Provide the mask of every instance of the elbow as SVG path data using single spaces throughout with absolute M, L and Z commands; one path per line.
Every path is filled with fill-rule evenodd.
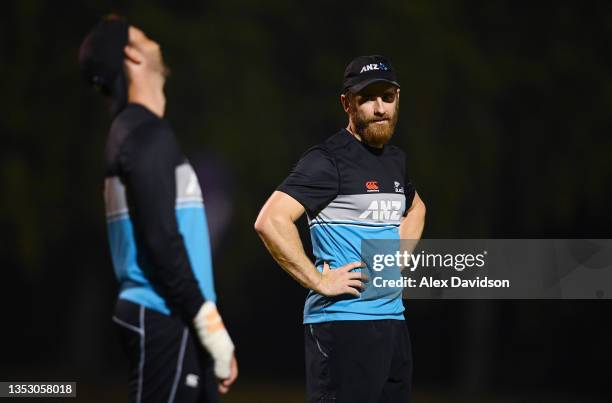
M 425 204 L 421 201 L 419 205 L 418 206 L 419 215 L 423 218 L 426 216 L 426 208 Z
M 414 217 L 423 218 L 425 217 L 426 213 L 426 208 L 425 204 L 418 194 L 419 193 L 416 193 L 413 198 L 411 207 L 410 207 L 409 211 Z
M 426 207 L 424 203 L 419 199 L 417 202 L 415 202 L 409 211 L 409 214 L 412 220 L 424 221 L 425 220 L 426 212 Z
M 257 218 L 254 224 L 254 230 L 260 237 L 264 238 L 268 234 L 269 234 L 271 230 L 273 225 L 273 221 L 272 217 L 268 214 L 261 212 Z
M 262 239 L 266 239 L 270 237 L 279 232 L 279 229 L 284 227 L 290 222 L 284 216 L 276 214 L 268 214 L 264 212 L 259 215 L 254 224 L 254 230 Z
M 254 224 L 254 229 L 257 234 L 261 236 L 266 232 L 269 225 L 267 218 L 262 216 L 262 214 L 260 214 L 257 218 Z
M 415 213 L 416 213 L 417 219 L 422 223 L 426 222 L 425 221 L 426 211 L 426 207 L 424 203 L 422 201 L 418 206 Z

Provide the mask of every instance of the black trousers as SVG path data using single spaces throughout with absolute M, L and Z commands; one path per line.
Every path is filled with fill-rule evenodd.
M 129 362 L 129 401 L 137 403 L 162 402 L 187 402 L 217 403 L 219 399 L 211 358 L 201 346 L 196 336 L 188 326 L 175 316 L 168 316 L 129 301 L 119 299 L 117 302 L 113 319 L 119 331 L 121 341 Z
M 307 392 L 307 402 L 312 403 L 406 403 L 410 403 L 412 368 L 412 356 L 411 345 L 407 327 L 403 320 L 373 320 L 371 321 L 337 321 L 305 325 L 306 382 Z

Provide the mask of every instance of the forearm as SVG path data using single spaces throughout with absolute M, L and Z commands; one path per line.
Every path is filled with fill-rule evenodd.
M 310 289 L 316 289 L 321 279 L 321 275 L 305 253 L 296 225 L 291 220 L 271 217 L 259 217 L 256 223 L 255 229 L 270 253 L 278 264 L 292 277 L 300 284 L 304 287 Z
M 138 243 L 143 247 L 144 254 L 148 263 L 148 274 L 150 280 L 172 311 L 178 313 L 185 321 L 190 322 L 194 317 L 204 302 L 204 297 L 201 291 L 190 261 L 183 237 L 179 231 L 174 205 L 175 197 L 170 188 L 175 186 L 171 178 L 165 180 L 159 173 L 156 177 L 158 186 L 150 185 L 146 179 L 130 176 L 128 182 L 128 191 L 131 202 L 131 214 Z
M 418 240 L 421 238 L 424 227 L 425 219 L 425 214 L 421 213 L 413 212 L 415 213 L 410 213 L 405 217 L 400 226 L 400 235 L 401 239 Z
M 195 317 L 205 300 L 193 271 L 181 234 L 165 234 L 157 228 L 157 232 L 150 229 L 143 243 L 151 264 L 149 268 L 151 281 L 171 309 L 177 313 L 188 323 Z
M 404 218 L 401 223 L 399 229 L 400 238 L 402 239 L 402 249 L 411 253 L 415 248 L 423 233 L 426 212 L 424 203 L 416 195 L 416 199 Z

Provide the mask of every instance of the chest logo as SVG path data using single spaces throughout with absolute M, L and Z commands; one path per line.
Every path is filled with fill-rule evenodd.
M 395 181 L 394 184 L 394 188 L 396 193 L 404 193 L 404 189 L 405 188 L 401 187 L 401 183 L 397 181 Z
M 377 181 L 366 181 L 365 184 L 366 190 L 369 192 L 379 192 L 379 188 L 378 183 Z
M 369 208 L 360 214 L 359 218 L 363 219 L 370 218 L 376 220 L 400 220 L 400 212 L 402 203 L 400 201 L 386 200 L 373 200 L 368 207 Z

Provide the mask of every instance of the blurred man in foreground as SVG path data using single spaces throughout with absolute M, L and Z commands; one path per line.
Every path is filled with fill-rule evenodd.
M 348 116 L 348 126 L 306 152 L 289 175 L 264 205 L 254 227 L 276 261 L 299 283 L 310 290 L 304 308 L 307 395 L 310 402 L 359 403 L 393 403 L 410 401 L 412 365 L 412 355 L 408 331 L 404 321 L 401 290 L 394 289 L 384 290 L 364 289 L 365 273 L 359 269 L 363 264 L 360 241 L 370 239 L 420 239 L 424 225 L 425 207 L 406 174 L 406 157 L 403 151 L 388 143 L 393 134 L 398 117 L 400 89 L 394 72 L 385 57 L 375 55 L 355 58 L 346 68 L 341 103 Z M 314 265 L 304 252 L 295 221 L 307 212 L 315 260 Z
M 124 19 L 116 16 L 109 16 L 100 21 L 87 36 L 81 46 L 79 57 L 83 77 L 111 100 L 114 119 L 108 137 L 106 152 L 105 202 L 109 241 L 115 273 L 121 286 L 113 319 L 119 328 L 130 365 L 129 382 L 129 398 L 134 402 L 218 402 L 220 393 L 226 393 L 237 376 L 237 365 L 234 355 L 234 346 L 217 310 L 206 218 L 201 191 L 196 175 L 182 153 L 169 123 L 163 118 L 165 109 L 164 85 L 168 72 L 163 62 L 159 45 Z

